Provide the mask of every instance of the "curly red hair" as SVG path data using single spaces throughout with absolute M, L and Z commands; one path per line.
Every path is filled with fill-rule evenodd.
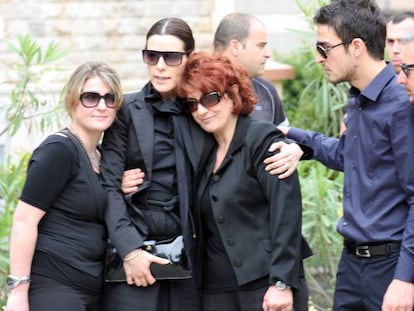
M 258 99 L 253 90 L 251 81 L 244 69 L 237 65 L 232 63 L 227 57 L 220 55 L 212 55 L 205 52 L 193 52 L 189 57 L 180 82 L 177 87 L 177 93 L 180 98 L 187 98 L 189 93 L 195 90 L 199 91 L 204 94 L 216 91 L 220 92 L 222 95 L 227 94 L 234 104 L 233 113 L 243 115 L 249 115 L 258 101 Z

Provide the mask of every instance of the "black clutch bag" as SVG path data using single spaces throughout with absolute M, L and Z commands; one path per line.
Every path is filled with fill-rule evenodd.
M 189 269 L 184 250 L 183 236 L 181 235 L 172 239 L 160 241 L 145 241 L 142 249 L 156 256 L 168 259 L 171 263 L 164 265 L 152 263 L 150 267 L 152 275 L 158 280 L 169 280 L 186 279 L 191 278 L 191 270 Z M 109 243 L 107 249 L 105 263 L 105 282 L 126 282 L 126 277 L 123 267 L 123 261 L 113 245 Z

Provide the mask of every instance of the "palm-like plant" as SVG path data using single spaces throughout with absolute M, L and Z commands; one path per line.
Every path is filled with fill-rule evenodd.
M 0 129 L 0 136 L 7 134 L 13 136 L 24 125 L 29 132 L 34 128 L 43 131 L 59 121 L 58 115 L 61 111 L 62 105 L 51 105 L 45 98 L 50 95 L 50 90 L 43 80 L 47 75 L 64 69 L 54 66 L 52 63 L 65 56 L 66 52 L 54 43 L 49 44 L 44 51 L 39 44 L 28 36 L 17 36 L 17 45 L 7 41 L 8 49 L 17 56 L 18 61 L 12 65 L 16 75 L 19 79 L 10 94 L 10 103 L 0 105 L 0 109 L 4 110 L 6 122 L 1 124 L 5 126 Z
M 0 136 L 7 134 L 11 137 L 26 127 L 27 134 L 36 129 L 42 132 L 59 124 L 62 105 L 62 92 L 56 105 L 44 99 L 40 99 L 44 93 L 42 81 L 45 75 L 54 71 L 63 70 L 52 65 L 53 62 L 63 57 L 66 53 L 57 45 L 52 43 L 44 50 L 33 40 L 28 36 L 19 36 L 17 40 L 17 46 L 7 42 L 8 47 L 17 57 L 18 61 L 12 65 L 19 79 L 11 91 L 9 102 L 0 104 L 0 114 L 5 116 L 5 122 L 1 122 Z M 9 266 L 9 237 L 13 214 L 25 180 L 25 174 L 29 153 L 25 151 L 20 155 L 8 155 L 5 163 L 0 163 L 0 306 L 4 305 L 6 294 L 5 281 Z

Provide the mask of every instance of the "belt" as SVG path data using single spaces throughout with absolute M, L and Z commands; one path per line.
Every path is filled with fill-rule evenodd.
M 400 242 L 387 242 L 383 244 L 373 245 L 355 245 L 351 243 L 345 241 L 344 244 L 348 251 L 352 253 L 357 256 L 362 257 L 385 256 L 387 256 L 394 252 L 398 252 L 400 249 Z

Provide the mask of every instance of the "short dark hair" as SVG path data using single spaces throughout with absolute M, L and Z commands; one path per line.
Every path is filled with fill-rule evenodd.
M 333 28 L 343 43 L 348 42 L 355 38 L 359 38 L 363 40 L 367 48 L 369 55 L 375 59 L 384 60 L 384 55 L 386 32 L 386 21 L 382 11 L 373 0 L 338 0 L 320 8 L 313 20 L 318 24 L 327 25 Z
M 194 50 L 195 46 L 195 42 L 192 31 L 189 25 L 182 19 L 174 17 L 168 17 L 157 21 L 155 24 L 153 24 L 147 33 L 146 38 L 146 42 L 153 35 L 171 35 L 176 37 L 183 41 L 184 45 L 185 52 L 190 53 Z
M 250 29 L 251 21 L 256 18 L 251 15 L 243 13 L 232 13 L 227 15 L 222 19 L 217 28 L 214 37 L 213 45 L 215 51 L 221 51 L 225 50 L 228 46 L 231 40 L 235 39 L 241 43 L 244 44 L 249 35 Z
M 402 11 L 404 12 L 400 12 L 391 17 L 390 22 L 392 22 L 394 24 L 398 24 L 402 22 L 407 19 L 413 19 L 414 21 L 414 12 L 408 11 Z

